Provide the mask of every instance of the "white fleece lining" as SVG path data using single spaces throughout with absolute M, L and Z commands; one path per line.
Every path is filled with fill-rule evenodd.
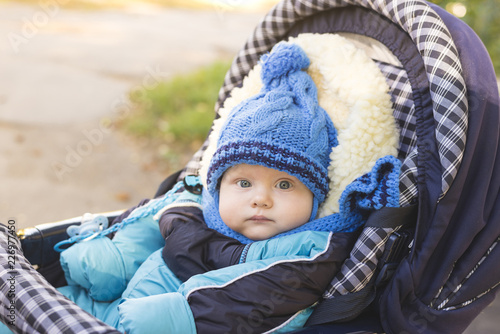
M 378 159 L 387 155 L 397 156 L 399 133 L 393 113 L 389 89 L 384 76 L 373 61 L 360 49 L 343 37 L 335 34 L 313 34 L 307 33 L 288 40 L 301 46 L 312 62 L 308 70 L 318 89 L 318 102 L 330 116 L 338 132 L 339 145 L 332 149 L 329 171 L 330 190 L 318 213 L 319 218 L 339 211 L 339 199 L 346 186 L 362 175 L 370 171 Z M 220 118 L 214 122 L 208 145 L 201 162 L 200 175 L 205 187 L 209 163 L 215 151 L 221 129 L 232 109 L 242 101 L 259 93 L 262 86 L 260 75 L 261 66 L 257 64 L 244 79 L 242 87 L 232 89 L 231 96 L 226 99 L 223 107 L 219 110 Z
M 325 249 L 311 258 L 304 258 L 290 259 L 278 261 L 274 262 L 263 268 L 257 269 L 243 274 L 221 285 L 210 285 L 194 288 L 184 295 L 187 300 L 191 294 L 199 290 L 210 289 L 214 289 L 223 288 L 247 276 L 260 272 L 265 271 L 277 265 L 284 263 L 290 263 L 302 261 L 303 262 L 307 261 L 308 262 L 314 261 L 317 258 L 325 253 L 330 247 L 331 239 L 333 234 L 334 233 L 330 232 L 328 238 Z

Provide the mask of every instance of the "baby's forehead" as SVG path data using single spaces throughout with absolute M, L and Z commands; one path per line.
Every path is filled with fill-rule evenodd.
M 230 167 L 224 172 L 223 176 L 228 175 L 237 175 L 242 176 L 249 175 L 257 177 L 263 176 L 287 177 L 291 178 L 296 179 L 296 177 L 284 171 L 283 171 L 265 166 L 261 165 L 253 164 L 240 163 Z

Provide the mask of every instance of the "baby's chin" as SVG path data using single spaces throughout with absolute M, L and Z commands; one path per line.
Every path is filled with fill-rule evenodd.
M 259 241 L 269 239 L 281 233 L 281 232 L 277 231 L 264 229 L 260 228 L 254 228 L 254 229 L 246 231 L 244 231 L 243 235 L 249 239 L 253 241 Z

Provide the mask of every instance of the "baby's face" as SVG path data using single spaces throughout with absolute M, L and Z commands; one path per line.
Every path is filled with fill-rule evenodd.
M 222 177 L 219 198 L 219 210 L 222 220 L 228 227 L 252 240 L 263 240 L 292 229 L 308 222 L 312 213 L 313 203 L 313 194 L 304 184 L 295 177 L 283 172 L 258 165 L 239 164 L 227 170 Z

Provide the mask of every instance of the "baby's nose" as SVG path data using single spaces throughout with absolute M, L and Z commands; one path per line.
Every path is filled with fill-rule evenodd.
M 257 192 L 256 193 L 253 198 L 252 202 L 252 206 L 255 207 L 269 208 L 272 207 L 273 201 L 272 202 L 272 197 L 270 195 L 267 191 L 262 190 Z

